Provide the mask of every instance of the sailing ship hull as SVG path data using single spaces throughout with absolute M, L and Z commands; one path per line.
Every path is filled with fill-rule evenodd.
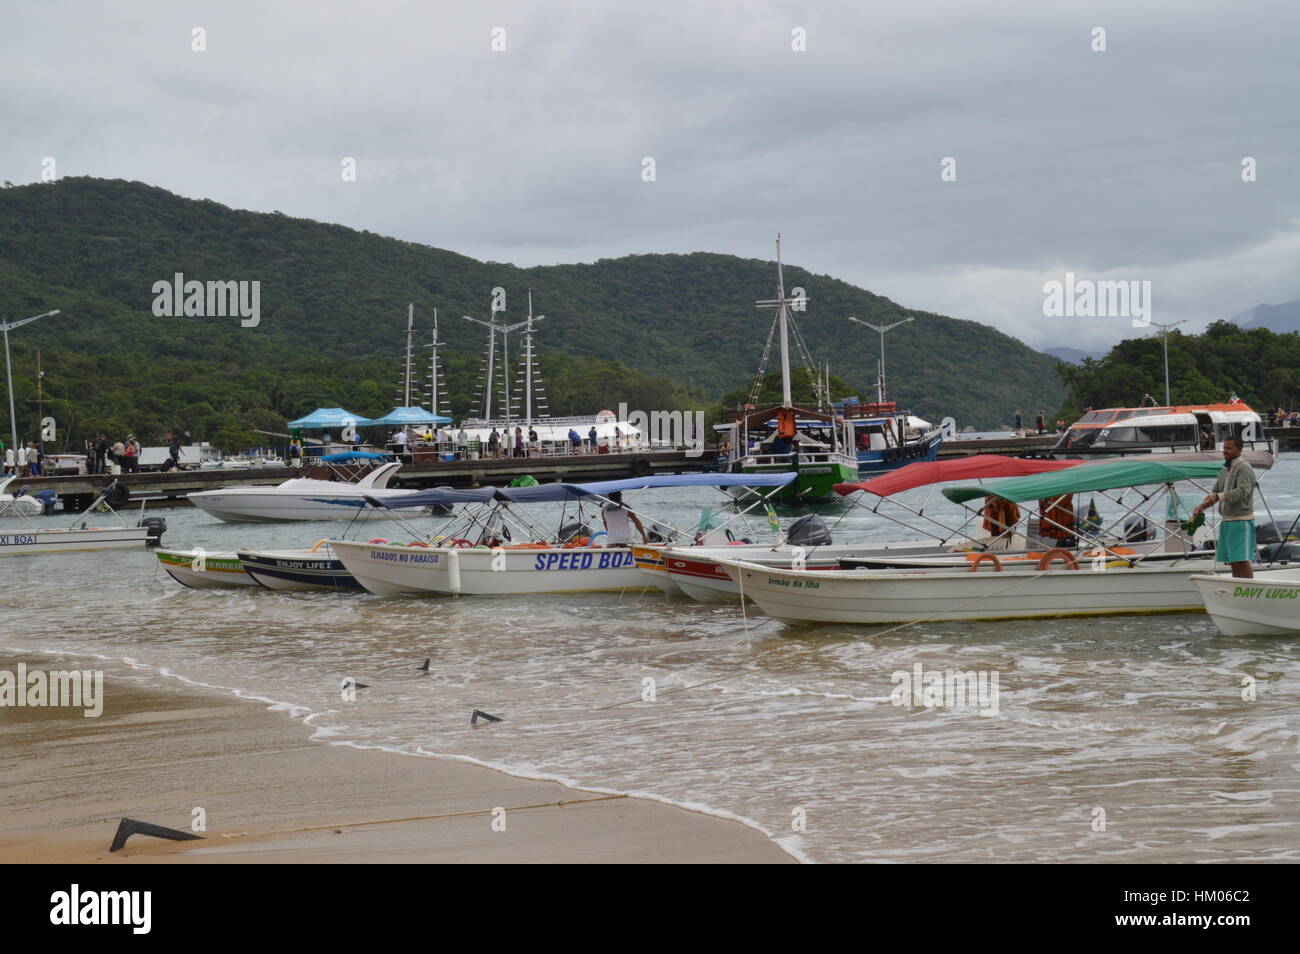
M 1192 580 L 1206 609 L 1221 633 L 1230 636 L 1263 635 L 1300 635 L 1300 569 L 1292 568 L 1256 573 L 1253 579 L 1239 579 L 1226 575 L 1210 574 L 1193 576 Z
M 452 548 L 335 541 L 331 544 L 338 559 L 365 590 L 380 595 L 496 595 L 573 593 L 646 589 L 647 584 L 637 566 L 630 547 L 584 548 Z
M 741 504 L 754 503 L 760 495 L 773 503 L 792 505 L 838 499 L 833 487 L 839 483 L 853 482 L 858 479 L 858 469 L 846 463 L 836 461 L 799 464 L 796 479 L 780 489 L 739 487 L 729 488 L 728 492 Z M 780 464 L 771 466 L 743 466 L 739 472 L 750 474 L 788 473 L 789 467 Z
M 1081 570 L 952 572 L 847 570 L 827 573 L 774 568 L 734 561 L 721 563 L 743 594 L 772 617 L 791 623 L 829 623 L 883 625 L 917 621 L 1022 619 L 1166 612 L 1199 612 L 1204 606 L 1190 578 L 1213 569 L 1213 561 L 1193 561 L 1176 568 L 1138 568 L 1101 571 Z

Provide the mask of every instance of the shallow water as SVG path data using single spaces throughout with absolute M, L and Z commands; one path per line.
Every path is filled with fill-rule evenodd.
M 599 789 L 638 793 L 749 820 L 801 857 L 819 861 L 1263 861 L 1300 859 L 1300 639 L 1224 638 L 1204 615 L 919 625 L 891 633 L 844 626 L 792 628 L 754 611 L 666 600 L 658 591 L 537 598 L 393 599 L 356 595 L 188 590 L 169 580 L 148 551 L 4 558 L 5 602 L 0 647 L 20 652 L 88 654 L 132 662 L 147 681 L 189 680 L 287 704 L 331 741 L 447 755 Z M 343 524 L 229 525 L 190 509 L 168 509 L 166 543 L 171 547 L 305 546 L 344 529 Z M 999 711 L 893 705 L 894 673 L 925 670 L 996 672 Z M 709 490 L 644 492 L 629 501 L 645 512 L 684 526 L 722 498 Z M 837 542 L 912 538 L 918 535 L 863 510 L 838 504 L 826 508 Z M 1289 523 L 1300 509 L 1300 457 L 1284 457 L 1263 484 L 1275 514 Z M 905 499 L 943 520 L 956 511 L 942 496 L 918 490 Z M 372 522 L 350 536 L 408 539 L 410 534 Z M 500 724 L 470 729 L 474 707 L 504 717 Z M 352 703 L 340 698 L 345 676 L 369 684 Z M 1254 680 L 1256 700 L 1242 700 L 1245 678 Z M 642 701 L 647 679 L 654 679 L 655 702 Z M 1118 509 L 1098 497 L 1103 516 Z M 431 675 L 414 672 L 430 656 Z

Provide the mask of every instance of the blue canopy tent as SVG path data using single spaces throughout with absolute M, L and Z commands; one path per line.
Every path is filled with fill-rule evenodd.
M 304 417 L 288 422 L 287 427 L 291 430 L 330 430 L 367 426 L 372 423 L 369 419 L 352 413 L 342 408 L 319 408 Z
M 324 463 L 339 463 L 373 461 L 387 461 L 391 459 L 390 455 L 382 453 L 357 451 L 349 451 L 320 456 L 320 461 Z
M 637 478 L 584 483 L 553 483 L 522 487 L 484 487 L 472 489 L 436 488 L 404 496 L 392 502 L 393 507 L 409 508 L 462 503 L 484 503 L 495 501 L 522 503 L 553 502 L 608 496 L 612 493 L 660 487 L 734 486 L 757 487 L 783 487 L 798 476 L 792 473 L 732 474 L 708 473 L 664 475 L 649 475 Z M 386 499 L 366 497 L 366 502 L 377 508 L 390 506 Z
M 398 427 L 433 424 L 438 425 L 453 423 L 451 418 L 427 411 L 420 407 L 396 407 L 382 417 L 373 419 L 366 423 L 373 426 L 389 426 Z

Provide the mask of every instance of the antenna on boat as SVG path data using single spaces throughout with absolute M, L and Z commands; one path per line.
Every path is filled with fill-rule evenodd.
M 849 320 L 865 326 L 879 333 L 880 339 L 880 356 L 878 365 L 877 402 L 883 404 L 886 399 L 885 372 L 885 360 L 884 337 L 885 333 L 915 319 L 910 316 L 888 325 L 878 325 L 849 315 Z

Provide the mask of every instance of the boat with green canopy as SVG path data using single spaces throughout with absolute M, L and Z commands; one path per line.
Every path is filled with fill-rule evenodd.
M 1203 495 L 1223 465 L 1208 454 L 1201 459 L 1158 462 L 1131 458 L 1083 464 L 1057 471 L 945 488 L 944 497 L 963 506 L 979 501 L 977 515 L 1004 532 L 1008 541 L 1045 537 L 1058 543 L 1029 566 L 1006 565 L 993 549 L 976 555 L 967 568 L 848 569 L 837 571 L 775 568 L 738 560 L 718 560 L 743 594 L 770 615 L 789 622 L 895 624 L 925 621 L 1010 619 L 1201 611 L 1203 606 L 1190 578 L 1213 571 L 1215 563 L 1208 545 L 1218 530 L 1212 522 L 1198 527 L 1183 519 L 1185 511 L 1176 486 L 1187 485 Z M 1097 495 L 1120 508 L 1110 521 L 1080 518 L 1076 495 L 1092 494 L 1091 517 Z M 1250 453 L 1246 460 L 1264 471 L 1273 463 L 1268 453 Z M 1018 505 L 1037 501 L 1037 514 Z M 1023 542 L 1015 543 L 1012 552 L 1023 552 Z

